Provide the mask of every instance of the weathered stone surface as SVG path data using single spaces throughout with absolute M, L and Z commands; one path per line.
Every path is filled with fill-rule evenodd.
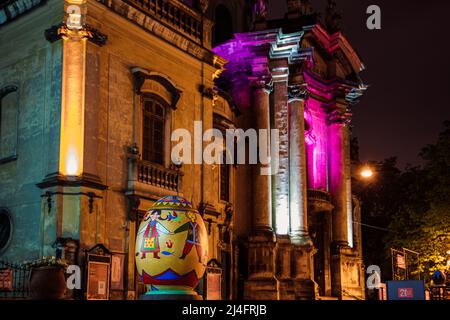
M 12 212 L 14 224 L 13 237 L 9 247 L 0 258 L 15 261 L 37 258 L 47 251 L 56 238 L 54 212 L 48 213 L 45 201 L 41 201 L 41 191 L 36 185 L 58 162 L 58 145 L 59 119 L 56 115 L 60 107 L 61 85 L 61 44 L 51 45 L 43 40 L 42 36 L 48 22 L 62 15 L 62 7 L 59 1 L 49 1 L 49 6 L 38 7 L 26 17 L 14 20 L 0 29 L 1 54 L 0 67 L 0 87 L 12 83 L 17 84 L 19 93 L 18 112 L 18 125 L 17 160 L 0 165 L 0 203 Z M 52 240 L 42 237 L 43 229 L 53 233 Z

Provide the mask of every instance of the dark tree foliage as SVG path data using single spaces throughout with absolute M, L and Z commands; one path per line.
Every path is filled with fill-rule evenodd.
M 426 146 L 420 154 L 423 160 L 423 165 L 416 167 L 407 167 L 403 172 L 397 168 L 395 158 L 387 159 L 377 164 L 377 175 L 373 181 L 361 188 L 361 196 L 363 203 L 362 222 L 378 228 L 363 227 L 364 252 L 366 265 L 374 264 L 382 266 L 382 280 L 391 279 L 390 248 L 406 248 L 419 252 L 420 256 L 415 269 L 411 268 L 411 277 L 418 276 L 418 272 L 428 282 L 434 270 L 448 270 L 447 261 L 450 257 L 446 254 L 450 247 L 450 121 L 446 121 L 444 130 L 440 135 L 436 144 Z

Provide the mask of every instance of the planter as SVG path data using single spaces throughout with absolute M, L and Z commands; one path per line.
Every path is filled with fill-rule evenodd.
M 32 299 L 37 300 L 50 300 L 63 299 L 66 288 L 66 284 L 65 273 L 64 268 L 55 266 L 46 266 L 48 267 L 32 268 L 30 272 L 29 283 L 30 294 Z

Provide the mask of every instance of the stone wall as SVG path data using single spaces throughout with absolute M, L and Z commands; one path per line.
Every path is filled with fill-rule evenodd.
M 18 85 L 19 101 L 17 159 L 0 165 L 0 206 L 7 208 L 11 211 L 14 225 L 12 240 L 6 251 L 0 256 L 1 260 L 21 261 L 36 258 L 50 251 L 50 245 L 56 240 L 55 217 L 47 215 L 48 210 L 41 202 L 41 190 L 36 186 L 47 174 L 58 170 L 59 148 L 59 117 L 61 89 L 61 77 L 62 49 L 61 44 L 52 45 L 45 40 L 44 31 L 53 24 L 63 19 L 63 5 L 61 1 L 53 0 L 0 28 L 0 87 L 10 84 Z M 43 228 L 54 235 L 47 239 L 43 238 Z

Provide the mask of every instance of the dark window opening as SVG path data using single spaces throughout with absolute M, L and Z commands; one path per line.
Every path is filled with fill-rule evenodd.
M 230 190 L 231 168 L 231 164 L 233 160 L 236 165 L 237 162 L 237 151 L 236 140 L 234 146 L 234 157 L 235 159 L 231 159 L 231 153 L 232 152 L 228 153 L 226 142 L 227 139 L 226 130 L 230 128 L 224 123 L 225 119 L 218 115 L 214 114 L 214 118 L 213 125 L 214 129 L 216 129 L 220 131 L 223 137 L 224 148 L 222 154 L 221 165 L 220 163 L 219 168 L 220 200 L 230 202 Z
M 154 97 L 145 97 L 143 101 L 143 123 L 142 156 L 143 160 L 162 165 L 164 164 L 164 139 L 166 108 L 163 102 Z
M 220 196 L 221 200 L 229 202 L 230 200 L 230 191 L 229 193 L 230 185 L 230 165 L 226 164 L 227 160 L 227 155 L 226 150 L 223 154 L 223 160 L 221 165 L 220 166 Z
M 0 89 L 0 161 L 4 162 L 15 159 L 17 150 L 17 139 L 18 117 L 18 88 L 13 85 L 9 85 Z
M 7 246 L 10 240 L 12 232 L 12 225 L 10 216 L 7 211 L 3 209 L 3 210 L 0 211 L 0 250 L 5 249 Z
M 215 24 L 213 36 L 213 45 L 215 46 L 223 43 L 233 38 L 233 25 L 232 16 L 230 12 L 225 5 L 220 5 L 216 6 L 215 13 Z

